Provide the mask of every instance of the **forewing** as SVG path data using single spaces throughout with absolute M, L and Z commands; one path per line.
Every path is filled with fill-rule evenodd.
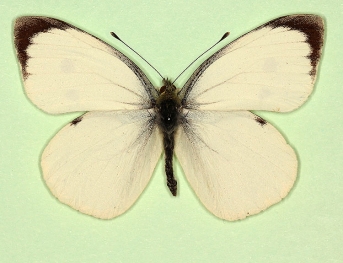
M 107 219 L 120 215 L 131 206 L 142 192 L 149 180 L 162 151 L 161 139 L 153 120 L 153 114 L 142 110 L 132 111 L 93 112 L 85 114 L 63 128 L 50 142 L 43 153 L 41 162 L 44 179 L 51 192 L 62 202 L 81 212 L 98 218 Z
M 179 95 L 185 108 L 192 108 L 204 110 L 261 110 L 287 112 L 295 109 L 304 103 L 312 91 L 314 85 L 323 42 L 324 27 L 322 18 L 315 15 L 291 15 L 272 20 L 237 39 L 221 49 L 200 65 L 184 86 Z
M 44 17 L 20 17 L 15 21 L 14 34 L 14 42 L 21 68 L 26 93 L 33 103 L 43 110 L 50 113 L 59 113 L 77 111 L 140 109 L 151 107 L 151 99 L 157 98 L 157 92 L 145 75 L 132 61 L 120 52 L 99 39 L 67 23 L 56 19 Z
M 279 201 L 287 195 L 296 180 L 297 170 L 297 159 L 293 150 L 278 131 L 270 124 L 261 118 L 247 111 L 227 112 L 204 112 L 191 110 L 187 114 L 177 133 L 175 151 L 187 178 L 194 191 L 206 208 L 218 217 L 231 221 L 241 219 L 260 212 Z

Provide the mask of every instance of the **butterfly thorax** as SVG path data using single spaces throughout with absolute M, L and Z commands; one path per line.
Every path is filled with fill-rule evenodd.
M 155 109 L 157 113 L 157 122 L 162 132 L 171 135 L 176 129 L 179 123 L 180 115 L 181 101 L 177 95 L 177 89 L 168 79 L 164 79 L 163 82 L 164 85 L 160 88 L 160 92 L 159 96 L 156 101 L 156 107 Z
M 174 141 L 175 132 L 180 122 L 180 116 L 181 102 L 178 96 L 176 88 L 168 79 L 164 79 L 163 82 L 164 85 L 160 88 L 160 93 L 158 98 L 156 101 L 156 105 L 155 107 L 157 119 L 157 123 L 160 129 L 163 134 L 163 142 L 165 154 L 165 170 L 167 177 L 167 185 L 174 196 L 176 195 L 177 191 L 177 183 L 174 178 L 173 171 L 173 163 Z

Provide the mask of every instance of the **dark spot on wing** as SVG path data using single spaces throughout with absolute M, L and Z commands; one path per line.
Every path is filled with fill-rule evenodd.
M 255 119 L 255 121 L 261 125 L 262 127 L 268 123 L 262 118 L 258 116 L 256 116 Z
M 78 123 L 82 121 L 83 117 L 84 116 L 80 116 L 76 118 L 71 122 L 70 121 L 70 126 L 76 126 L 77 124 Z

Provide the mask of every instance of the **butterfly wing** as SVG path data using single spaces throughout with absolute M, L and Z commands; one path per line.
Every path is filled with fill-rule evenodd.
M 41 160 L 43 175 L 47 185 L 51 191 L 59 200 L 75 209 L 98 218 L 107 219 L 120 215 L 132 205 L 142 192 L 149 180 L 162 151 L 162 146 L 156 126 L 152 118 L 154 112 L 139 111 L 124 111 L 90 112 L 78 118 L 63 128 L 49 143 L 43 152 Z
M 295 153 L 276 129 L 259 117 L 247 111 L 220 112 L 188 111 L 187 120 L 177 134 L 175 151 L 188 180 L 197 195 L 206 208 L 218 217 L 228 220 L 238 220 L 257 213 L 278 202 L 287 195 L 294 183 L 297 171 L 297 162 Z
M 290 15 L 273 20 L 249 32 L 221 49 L 204 62 L 200 66 L 189 79 L 179 93 L 185 107 L 206 110 L 261 110 L 286 112 L 294 110 L 304 103 L 312 91 L 316 77 L 317 69 L 323 43 L 323 35 L 324 29 L 322 17 L 312 15 Z
M 307 98 L 311 92 L 314 84 L 323 41 L 323 20 L 316 15 L 296 15 L 283 17 L 272 21 L 248 33 L 221 49 L 204 62 L 193 74 L 179 93 L 183 106 L 181 124 L 176 137 L 175 152 L 193 189 L 207 209 L 217 216 L 227 220 L 238 220 L 257 213 L 278 202 L 287 195 L 295 182 L 297 171 L 297 159 L 295 153 L 276 129 L 261 118 L 245 110 L 290 111 L 300 106 Z
M 140 109 L 151 108 L 151 100 L 157 97 L 158 93 L 142 71 L 128 58 L 123 54 L 99 39 L 67 23 L 56 19 L 44 17 L 20 17 L 15 21 L 14 34 L 14 40 L 18 58 L 21 68 L 26 93 L 33 103 L 43 110 L 49 113 L 60 113 L 78 111 Z
M 145 75 L 133 62 L 124 55 L 99 39 L 71 25 L 56 19 L 44 17 L 21 17 L 16 20 L 14 31 L 15 46 L 22 73 L 26 93 L 33 103 L 48 113 L 59 113 L 77 111 L 93 111 L 76 119 L 62 129 L 49 143 L 43 152 L 41 161 L 43 176 L 52 193 L 62 202 L 82 212 L 99 218 L 108 219 L 122 214 L 134 203 L 147 184 L 162 151 L 161 141 L 154 120 L 154 112 L 149 109 L 157 96 L 157 92 Z

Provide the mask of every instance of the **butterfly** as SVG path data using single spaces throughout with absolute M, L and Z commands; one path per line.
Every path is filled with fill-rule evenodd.
M 280 201 L 288 194 L 297 177 L 297 158 L 294 151 L 279 132 L 269 122 L 249 111 L 254 110 L 278 112 L 289 112 L 301 106 L 311 94 L 316 78 L 323 45 L 324 23 L 320 16 L 308 14 L 282 16 L 262 25 L 226 45 L 209 57 L 198 67 L 181 88 L 176 88 L 171 79 L 161 78 L 162 87 L 155 87 L 139 67 L 121 52 L 94 36 L 70 24 L 54 18 L 29 16 L 16 19 L 14 29 L 14 42 L 27 96 L 40 109 L 51 114 L 83 111 L 87 112 L 70 122 L 55 135 L 42 153 L 41 164 L 44 179 L 49 189 L 60 201 L 81 212 L 102 219 L 114 218 L 128 210 L 138 198 L 148 183 L 158 161 L 164 150 L 167 184 L 172 195 L 177 195 L 177 185 L 173 169 L 173 155 L 177 156 L 189 183 L 205 207 L 217 217 L 231 221 L 241 219 L 258 213 Z

